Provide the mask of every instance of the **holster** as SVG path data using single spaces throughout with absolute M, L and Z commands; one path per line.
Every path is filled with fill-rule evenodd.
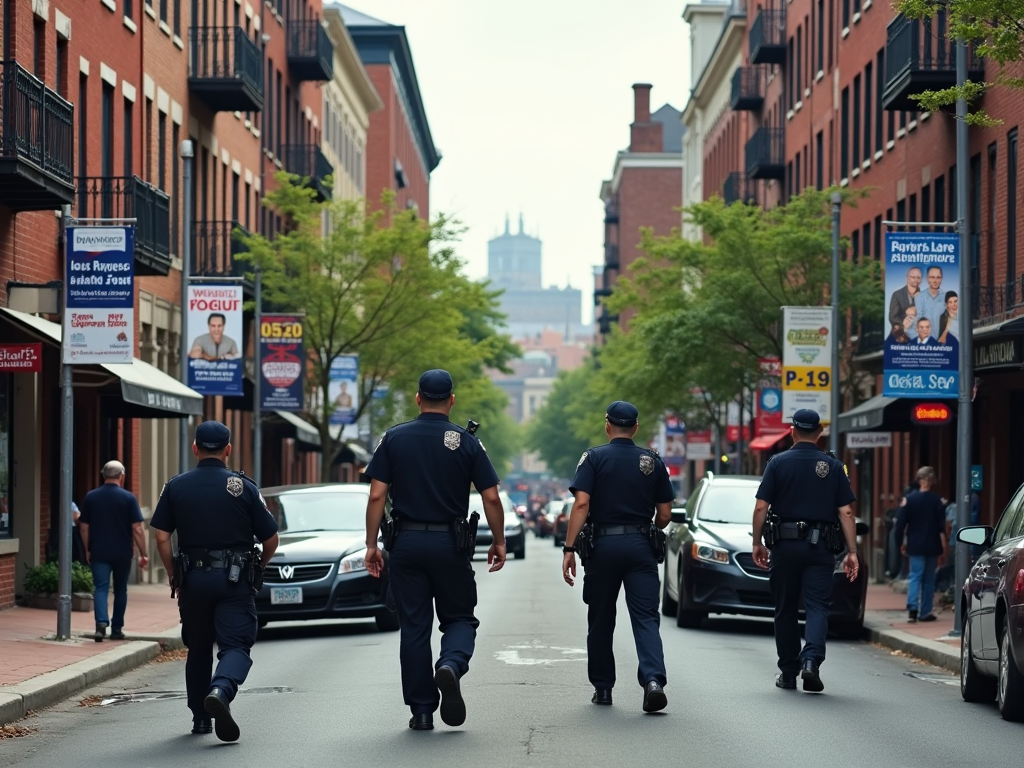
M 846 550 L 845 538 L 842 531 L 841 524 L 837 523 L 833 523 L 822 527 L 826 546 L 832 553 L 838 555 Z
M 176 555 L 173 562 L 173 571 L 171 585 L 171 597 L 175 598 L 185 582 L 186 575 L 189 569 L 189 557 L 184 553 L 180 551 Z
M 452 526 L 456 550 L 460 552 L 465 552 L 472 553 L 475 547 L 479 516 L 478 512 L 472 512 L 468 518 L 459 518 L 453 521 Z
M 579 557 L 582 565 L 586 566 L 587 563 L 593 555 L 594 551 L 594 528 L 592 523 L 588 521 L 584 525 L 576 539 L 574 546 Z
M 262 588 L 264 584 L 264 578 L 265 568 L 262 563 L 262 553 L 258 548 L 254 547 L 248 561 L 246 577 L 252 588 L 254 593 L 258 593 Z
M 769 510 L 762 531 L 762 540 L 766 549 L 771 550 L 781 538 L 780 524 L 781 522 L 779 517 Z
M 648 528 L 648 537 L 654 555 L 658 564 L 664 563 L 666 555 L 666 537 L 665 532 L 652 523 Z
M 380 529 L 383 542 L 383 549 L 389 552 L 393 549 L 398 531 L 399 527 L 399 522 L 396 518 L 385 516 L 382 521 Z

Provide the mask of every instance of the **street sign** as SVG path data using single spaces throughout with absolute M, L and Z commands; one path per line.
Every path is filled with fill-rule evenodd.
M 68 364 L 132 364 L 134 357 L 135 318 L 134 311 L 134 228 L 129 226 L 74 226 L 66 229 L 66 298 L 63 316 L 63 363 Z
M 851 449 L 860 449 L 891 448 L 893 443 L 893 437 L 892 432 L 847 432 L 846 437 L 847 447 Z
M 822 425 L 828 425 L 834 419 L 831 413 L 832 317 L 832 307 L 783 307 L 782 410 L 783 422 L 789 422 L 797 410 L 807 408 L 818 412 Z

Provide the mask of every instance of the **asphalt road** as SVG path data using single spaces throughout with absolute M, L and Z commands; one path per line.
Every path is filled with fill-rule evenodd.
M 472 669 L 462 685 L 470 714 L 464 727 L 451 729 L 439 722 L 434 732 L 409 732 L 399 684 L 397 633 L 375 633 L 372 622 L 270 625 L 254 649 L 255 668 L 232 709 L 243 730 L 240 743 L 223 745 L 213 736 L 189 736 L 190 715 L 184 704 L 183 661 L 155 663 L 84 693 L 20 723 L 35 730 L 22 738 L 0 740 L 0 765 L 30 768 L 101 765 L 105 768 L 315 766 L 563 766 L 690 765 L 734 767 L 929 768 L 970 765 L 1018 766 L 1024 745 L 1024 726 L 1002 722 L 994 705 L 966 705 L 949 674 L 864 643 L 832 642 L 822 672 L 826 692 L 818 696 L 774 688 L 774 648 L 769 621 L 714 617 L 702 631 L 681 630 L 668 620 L 662 626 L 669 671 L 669 708 L 663 713 L 644 716 L 635 675 L 635 654 L 622 600 L 616 648 L 619 682 L 613 707 L 591 706 L 585 659 L 586 622 L 580 582 L 571 589 L 559 579 L 560 555 L 548 541 L 529 540 L 526 561 L 511 560 L 497 575 L 478 567 L 481 629 Z M 119 702 L 103 706 L 79 707 L 85 696 L 110 697 Z

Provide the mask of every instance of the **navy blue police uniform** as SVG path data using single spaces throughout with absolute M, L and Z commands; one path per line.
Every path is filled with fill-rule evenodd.
M 666 467 L 656 452 L 637 445 L 629 438 L 617 437 L 605 445 L 589 448 L 580 458 L 570 490 L 573 494 L 582 491 L 590 495 L 588 519 L 594 530 L 593 553 L 585 566 L 583 597 L 588 607 L 588 675 L 595 689 L 611 691 L 615 683 L 615 662 L 612 648 L 618 595 L 623 585 L 638 656 L 638 682 L 643 687 L 653 680 L 663 687 L 667 681 L 660 627 L 658 564 L 648 536 L 657 504 L 674 501 L 674 493 Z M 637 424 L 638 410 L 629 403 L 617 401 L 608 407 L 606 419 L 613 424 L 628 427 Z
M 810 442 L 797 442 L 788 450 L 772 457 L 765 469 L 756 497 L 770 505 L 772 513 L 781 519 L 782 537 L 772 548 L 769 560 L 771 594 L 775 603 L 775 620 L 774 625 L 779 667 L 783 679 L 794 679 L 808 661 L 819 667 L 824 660 L 834 572 L 837 559 L 820 534 L 813 536 L 813 529 L 839 523 L 839 509 L 855 501 L 845 465 Z M 821 422 L 818 413 L 802 408 L 794 414 L 793 423 L 799 430 L 816 430 Z M 806 616 L 805 643 L 801 650 L 798 613 L 802 597 Z
M 434 673 L 443 666 L 449 667 L 461 678 L 469 669 L 479 622 L 474 614 L 478 594 L 469 551 L 457 551 L 452 529 L 454 520 L 467 518 L 471 483 L 480 493 L 498 485 L 499 479 L 479 439 L 448 419 L 446 413 L 422 412 L 415 420 L 391 427 L 382 437 L 364 474 L 389 486 L 392 518 L 398 522 L 398 533 L 389 555 L 390 587 L 400 621 L 400 660 L 404 699 L 414 715 L 433 715 L 441 701 Z M 419 395 L 437 401 L 449 399 L 454 385 L 446 371 L 432 370 L 420 377 Z M 439 658 L 434 666 L 430 642 L 435 605 L 442 638 Z
M 169 533 L 177 532 L 179 552 L 186 554 L 191 564 L 179 589 L 179 608 L 182 624 L 182 637 L 188 651 L 185 674 L 188 706 L 197 725 L 210 722 L 205 700 L 212 690 L 219 688 L 230 703 L 252 666 L 250 651 L 259 629 L 252 586 L 246 577 L 245 568 L 236 582 L 229 581 L 229 553 L 252 553 L 254 541 L 265 542 L 279 530 L 254 482 L 232 471 L 218 458 L 203 458 L 195 468 L 171 479 L 164 487 L 150 526 Z M 207 450 L 222 450 L 230 440 L 229 428 L 218 422 L 205 422 L 196 429 L 196 445 Z M 213 672 L 213 643 L 218 646 L 218 665 Z M 218 736 L 222 736 L 221 721 L 217 719 Z

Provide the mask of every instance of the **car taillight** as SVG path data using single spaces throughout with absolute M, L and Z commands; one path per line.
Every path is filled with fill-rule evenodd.
M 1015 596 L 1018 597 L 1024 592 L 1024 570 L 1019 570 L 1015 578 L 1014 591 Z

